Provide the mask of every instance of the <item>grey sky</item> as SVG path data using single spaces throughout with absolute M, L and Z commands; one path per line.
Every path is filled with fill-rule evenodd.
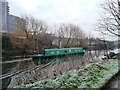
M 96 36 L 98 36 L 96 32 L 95 34 L 94 27 L 96 25 L 97 19 L 99 16 L 99 2 L 97 2 L 101 0 L 8 0 L 10 8 L 10 13 L 14 15 L 20 16 L 25 14 L 29 14 L 35 16 L 36 18 L 40 18 L 40 19 L 45 21 L 50 25 L 57 24 L 65 22 L 66 23 L 71 23 L 79 25 L 82 29 L 83 30 L 87 33 L 91 32 L 93 34 Z

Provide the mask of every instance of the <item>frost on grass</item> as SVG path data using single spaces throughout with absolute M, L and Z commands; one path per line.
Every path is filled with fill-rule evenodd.
M 118 72 L 118 60 L 116 59 L 108 59 L 110 60 L 106 60 L 96 63 L 92 63 L 85 66 L 85 68 L 77 70 L 73 70 L 66 72 L 68 73 L 64 73 L 64 74 L 59 76 L 55 79 L 42 80 L 31 84 L 31 83 L 26 85 L 22 84 L 22 85 L 17 86 L 17 88 L 89 88 L 87 89 L 94 88 L 101 88 L 112 76 Z

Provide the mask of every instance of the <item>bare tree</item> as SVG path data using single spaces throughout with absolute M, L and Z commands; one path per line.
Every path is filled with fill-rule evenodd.
M 64 34 L 64 28 L 65 24 L 61 24 L 60 26 L 56 26 L 55 31 L 55 33 L 57 37 L 55 41 L 55 43 L 58 45 L 55 45 L 59 48 L 63 47 L 62 46 L 62 41 L 65 35 Z
M 74 39 L 77 32 L 77 28 L 78 30 L 77 26 L 76 26 L 72 24 L 66 24 L 66 27 L 65 24 L 63 28 L 64 32 L 64 36 L 65 42 L 64 40 L 63 47 L 66 47 L 64 48 L 69 47 L 70 47 L 70 46 Z
M 83 40 L 82 40 L 85 35 L 84 34 L 80 28 L 81 27 L 76 26 L 78 25 L 71 24 L 67 24 L 63 23 L 64 24 L 60 24 L 60 25 L 56 30 L 57 37 L 58 41 L 58 46 L 63 47 L 67 47 L 80 46 L 81 43 L 82 45 Z
M 104 33 L 103 34 L 110 35 L 110 34 L 120 37 L 120 32 L 119 34 L 120 28 L 120 1 L 118 0 L 104 0 L 106 1 L 102 4 L 102 8 L 103 8 L 105 12 L 101 17 L 99 20 L 98 27 L 100 32 Z M 109 34 L 108 33 L 109 31 Z
M 78 47 L 87 47 L 87 42 L 88 42 L 86 38 L 85 33 L 82 31 L 83 30 L 78 27 L 78 29 L 76 29 L 75 38 L 77 39 L 77 43 L 76 43 Z
M 33 46 L 32 44 L 36 44 L 34 45 L 37 49 L 38 45 L 38 39 L 39 41 L 38 37 L 39 39 L 38 34 L 44 31 L 45 32 L 46 32 L 48 27 L 46 23 L 45 22 L 35 18 L 31 16 L 24 16 L 21 18 L 16 19 L 16 28 L 17 26 L 16 30 L 18 30 L 22 31 L 23 34 L 24 32 L 24 36 L 25 40 L 23 41 L 26 42 L 22 44 L 24 44 L 23 47 L 23 53 L 27 51 L 26 50 L 28 47 L 29 49 L 34 47 Z M 22 34 L 21 36 L 23 37 Z M 18 35 L 17 38 L 19 37 Z M 30 44 L 32 45 L 29 45 Z
M 42 50 L 46 48 L 52 48 L 53 46 L 52 42 L 53 42 L 55 36 L 52 34 L 47 33 L 43 32 L 41 33 L 39 33 L 38 36 L 39 37 L 38 40 L 38 46 L 40 50 Z

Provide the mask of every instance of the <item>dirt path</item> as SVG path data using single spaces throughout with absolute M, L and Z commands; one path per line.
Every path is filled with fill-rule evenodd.
M 112 88 L 119 88 L 120 90 L 120 70 L 118 74 L 116 74 L 113 78 L 112 76 L 112 80 L 111 78 L 108 82 L 101 90 L 108 90 Z

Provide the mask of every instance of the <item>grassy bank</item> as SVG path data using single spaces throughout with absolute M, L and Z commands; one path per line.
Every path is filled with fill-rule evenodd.
M 42 80 L 34 83 L 30 83 L 26 85 L 22 84 L 16 87 L 19 88 L 30 88 L 28 89 L 37 88 L 89 88 L 87 89 L 96 88 L 100 88 L 114 75 L 118 72 L 118 60 L 116 59 L 108 59 L 110 60 L 106 60 L 96 63 L 92 63 L 85 66 L 85 68 L 77 70 L 73 70 L 66 72 L 68 73 L 64 73 L 64 74 L 59 76 L 55 79 Z

